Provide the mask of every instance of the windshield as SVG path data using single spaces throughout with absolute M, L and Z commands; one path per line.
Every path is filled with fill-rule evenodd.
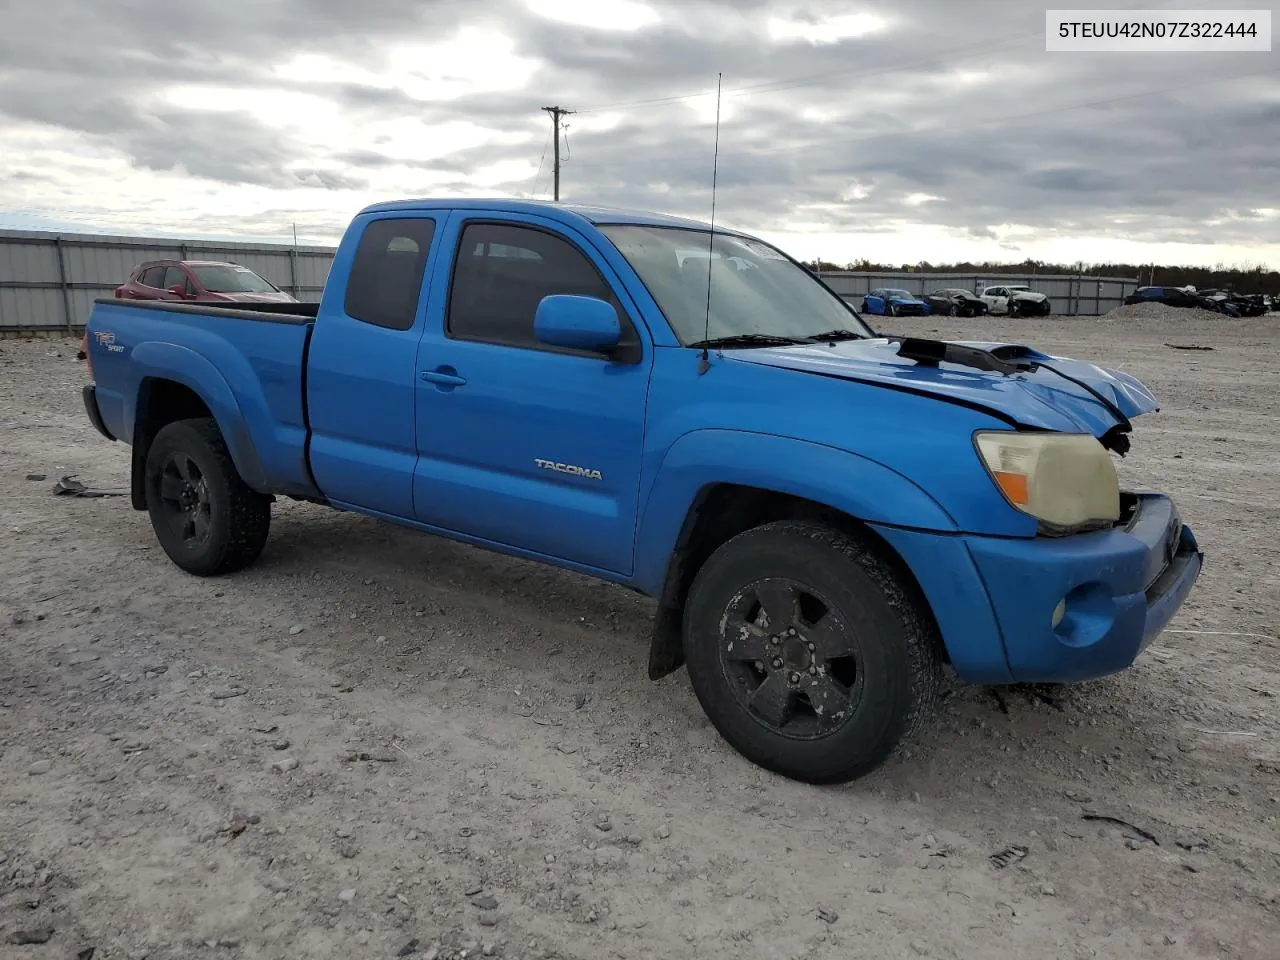
M 768 244 L 755 240 L 700 230 L 636 225 L 605 225 L 600 228 L 636 271 L 659 306 L 681 343 L 688 346 L 706 339 L 752 335 L 798 338 L 845 330 L 862 337 L 874 336 L 851 307 L 810 273 Z M 708 266 L 710 266 L 710 321 L 707 317 Z
M 221 293 L 271 293 L 278 292 L 274 286 L 247 268 L 236 265 L 197 265 L 190 268 L 207 291 Z
M 908 291 L 900 289 L 888 289 L 886 292 L 888 296 L 910 299 L 914 298 Z

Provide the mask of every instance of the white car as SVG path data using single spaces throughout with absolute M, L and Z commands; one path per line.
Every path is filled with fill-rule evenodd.
M 985 287 L 979 298 L 987 304 L 990 314 L 1023 315 L 1049 315 L 1051 311 L 1051 302 L 1045 294 L 1033 291 L 1028 285 L 998 285 Z

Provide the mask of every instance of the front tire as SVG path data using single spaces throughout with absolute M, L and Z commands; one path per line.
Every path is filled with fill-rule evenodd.
M 940 681 L 941 646 L 931 617 L 901 576 L 870 542 L 813 522 L 785 521 L 767 524 L 734 537 L 717 549 L 697 573 L 686 604 L 684 623 L 685 657 L 694 691 L 712 724 L 731 746 L 753 763 L 792 779 L 819 784 L 847 782 L 875 770 L 918 726 L 935 702 Z
M 168 557 L 185 572 L 204 577 L 234 572 L 256 561 L 266 543 L 270 525 L 270 498 L 251 490 L 240 477 L 216 423 L 210 418 L 179 420 L 162 427 L 152 442 L 146 460 L 144 477 L 148 512 L 157 538 Z

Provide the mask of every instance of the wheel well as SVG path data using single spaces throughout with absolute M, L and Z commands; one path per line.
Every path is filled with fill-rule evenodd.
M 132 446 L 131 499 L 134 510 L 147 509 L 145 491 L 145 464 L 151 443 L 156 435 L 165 425 L 180 420 L 198 418 L 211 418 L 212 414 L 205 402 L 189 387 L 173 381 L 155 378 L 146 378 L 141 383 L 137 403 Z
M 766 489 L 734 484 L 717 484 L 702 489 L 687 514 L 670 560 L 652 636 L 649 670 L 650 678 L 656 680 L 677 670 L 684 662 L 682 635 L 684 601 L 700 568 L 723 543 L 749 529 L 779 520 L 808 520 L 821 523 L 871 543 L 900 576 L 905 589 L 918 599 L 923 610 L 930 610 L 923 592 L 910 569 L 894 550 L 865 523 L 846 513 L 819 502 Z

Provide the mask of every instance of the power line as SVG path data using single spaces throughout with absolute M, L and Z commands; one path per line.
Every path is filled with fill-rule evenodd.
M 532 183 L 531 192 L 536 194 L 540 177 L 545 164 L 547 148 L 549 146 L 551 134 L 549 133 L 545 141 L 537 169 L 532 179 Z

